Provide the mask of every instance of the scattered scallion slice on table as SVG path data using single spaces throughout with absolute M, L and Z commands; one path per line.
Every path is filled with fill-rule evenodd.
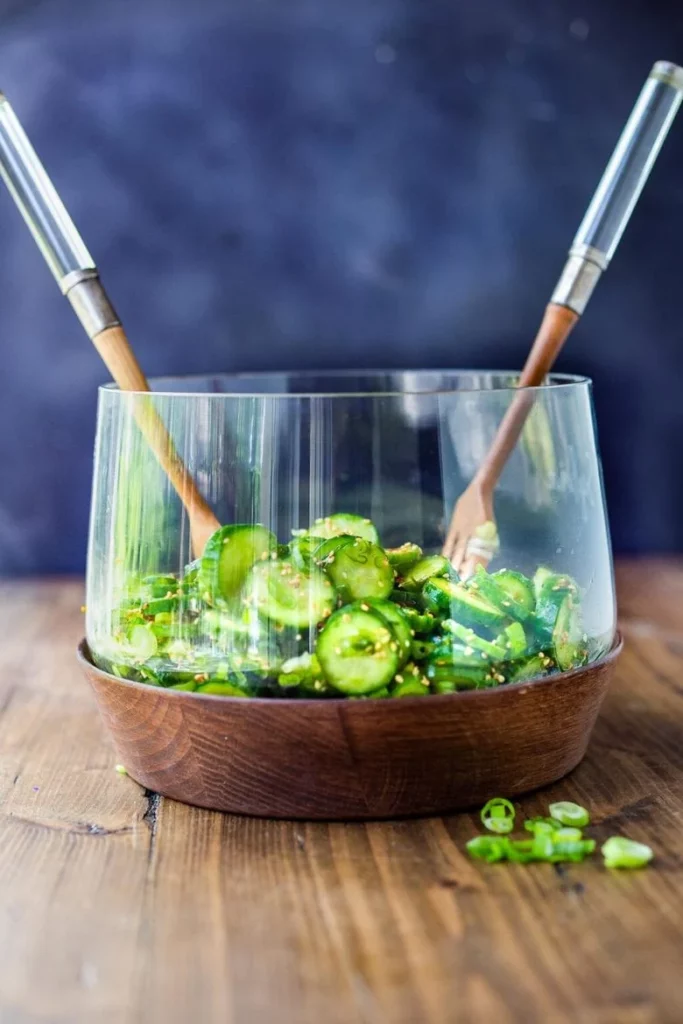
M 640 868 L 648 864 L 653 859 L 653 851 L 648 845 L 621 837 L 610 837 L 602 846 L 601 850 L 606 867 L 616 869 L 631 869 Z
M 572 802 L 564 801 L 550 804 L 549 809 L 550 816 L 562 825 L 578 828 L 582 828 L 589 824 L 590 818 L 589 813 L 584 807 Z

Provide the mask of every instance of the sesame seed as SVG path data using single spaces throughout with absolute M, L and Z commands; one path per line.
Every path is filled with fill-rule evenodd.
M 402 675 L 398 674 L 395 677 L 395 678 L 398 683 L 402 683 L 404 682 L 404 678 Z

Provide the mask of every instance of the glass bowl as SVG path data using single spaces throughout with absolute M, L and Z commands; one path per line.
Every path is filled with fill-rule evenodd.
M 444 728 L 441 771 L 461 756 L 451 724 L 482 715 L 490 731 L 498 702 L 528 718 L 556 719 L 566 693 L 570 706 L 584 685 L 586 703 L 569 760 L 582 756 L 616 648 L 615 605 L 611 553 L 588 379 L 556 374 L 535 391 L 532 412 L 497 487 L 494 503 L 501 550 L 489 569 L 461 581 L 439 554 L 454 503 L 474 475 L 515 392 L 515 373 L 430 371 L 267 374 L 163 379 L 152 382 L 153 403 L 190 474 L 223 525 L 201 553 L 192 550 L 187 512 L 136 424 L 149 395 L 100 388 L 88 564 L 85 662 L 118 744 L 144 783 L 191 802 L 254 813 L 323 816 L 380 816 L 457 806 L 494 783 L 470 764 L 481 784 L 459 795 L 455 782 L 435 799 L 416 783 L 406 801 L 405 771 L 422 745 L 408 734 L 420 721 Z M 388 802 L 367 797 L 341 800 L 328 772 L 333 759 L 328 740 L 358 765 L 367 754 L 383 759 L 379 779 L 391 774 L 387 747 L 400 759 L 403 782 Z M 229 779 L 173 788 L 180 761 L 209 721 L 221 736 L 211 753 L 192 751 L 197 763 L 222 755 Z M 290 800 L 242 799 L 254 781 L 255 761 L 266 779 L 287 765 Z M 383 752 L 353 736 L 354 722 L 370 736 L 385 735 Z M 310 774 L 297 797 L 288 776 Z M 279 725 L 286 735 L 283 749 L 272 749 Z M 216 787 L 235 784 L 237 795 L 216 795 Z M 486 744 L 471 744 L 471 756 L 484 758 Z M 573 767 L 565 757 L 546 774 Z M 159 769 L 158 751 L 176 751 Z M 192 736 L 182 735 L 189 717 L 196 723 Z

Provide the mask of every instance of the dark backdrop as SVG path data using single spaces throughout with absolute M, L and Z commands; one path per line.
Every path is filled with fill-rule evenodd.
M 148 374 L 295 367 L 520 366 L 580 218 L 645 76 L 656 58 L 683 62 L 683 17 L 680 5 L 605 0 L 292 0 L 202 0 L 156 3 L 151 0 L 0 0 L 0 87 L 8 93 L 101 268 L 104 277 Z M 615 547 L 620 551 L 683 549 L 681 243 L 683 228 L 683 114 L 675 126 L 616 257 L 560 365 L 593 376 Z M 0 572 L 13 573 L 80 571 L 84 562 L 96 388 L 106 375 L 57 290 L 7 194 L 0 193 Z

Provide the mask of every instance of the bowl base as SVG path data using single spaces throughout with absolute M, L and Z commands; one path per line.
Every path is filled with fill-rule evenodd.
M 618 635 L 608 656 L 592 665 L 543 679 L 486 690 L 436 696 L 369 701 L 234 698 L 170 690 L 117 678 L 95 667 L 84 640 L 79 647 L 79 659 L 121 760 L 133 779 L 149 789 L 182 802 L 214 810 L 262 817 L 305 820 L 366 820 L 441 814 L 466 809 L 499 795 L 516 796 L 555 782 L 576 767 L 583 757 L 623 643 Z

